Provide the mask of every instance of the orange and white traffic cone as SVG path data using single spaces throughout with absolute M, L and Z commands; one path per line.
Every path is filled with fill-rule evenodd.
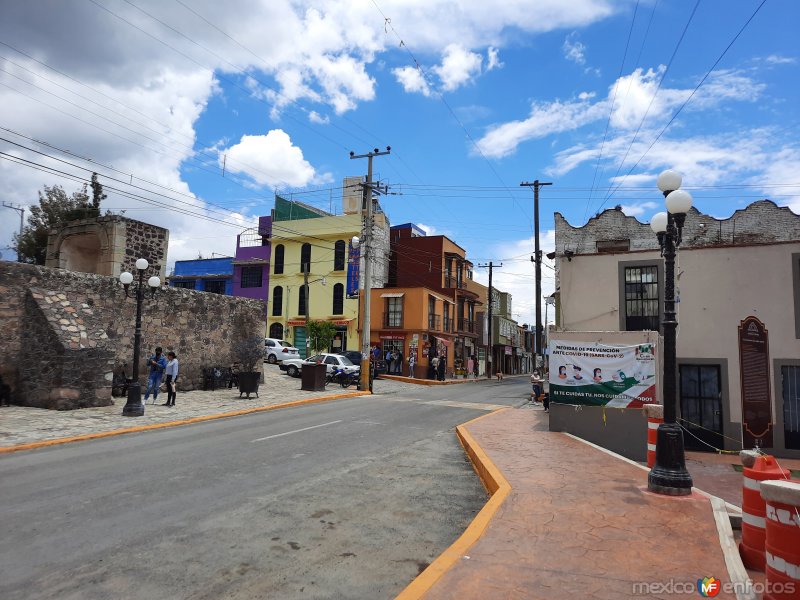
M 761 496 L 766 502 L 766 588 L 763 598 L 767 600 L 800 600 L 800 481 L 783 481 L 766 481 L 761 483 Z
M 761 495 L 760 483 L 770 480 L 785 480 L 789 478 L 790 472 L 780 467 L 774 457 L 761 454 L 755 451 L 742 451 L 740 455 L 743 466 L 742 515 L 742 538 L 739 548 L 743 563 L 747 568 L 764 571 L 766 564 L 765 549 L 766 529 L 766 504 Z

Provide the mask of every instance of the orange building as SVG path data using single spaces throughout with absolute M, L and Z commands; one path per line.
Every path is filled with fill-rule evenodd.
M 413 355 L 415 364 L 413 377 L 429 378 L 430 359 L 434 355 L 445 358 L 447 377 L 454 371 L 454 355 L 452 348 L 456 336 L 453 330 L 452 316 L 456 305 L 452 298 L 426 287 L 396 287 L 371 289 L 371 346 L 380 348 L 384 357 L 395 350 L 403 357 L 399 374 L 409 376 L 409 357 Z

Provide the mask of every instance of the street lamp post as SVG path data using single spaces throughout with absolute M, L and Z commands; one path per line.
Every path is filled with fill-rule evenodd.
M 656 213 L 651 220 L 651 226 L 657 236 L 665 262 L 664 331 L 664 370 L 662 386 L 664 421 L 658 428 L 655 463 L 648 476 L 648 490 L 665 495 L 680 496 L 691 495 L 692 479 L 686 468 L 682 430 L 676 419 L 677 407 L 676 383 L 677 379 L 676 348 L 677 322 L 675 308 L 675 276 L 674 271 L 676 251 L 681 242 L 682 231 L 686 215 L 692 205 L 692 197 L 688 192 L 679 189 L 682 182 L 681 174 L 668 169 L 659 175 L 657 183 L 666 199 L 667 212 Z
M 135 264 L 139 274 L 138 283 L 133 293 L 136 300 L 136 311 L 133 364 L 132 369 L 132 382 L 128 388 L 127 400 L 122 413 L 124 417 L 144 416 L 144 406 L 141 401 L 141 388 L 139 380 L 140 349 L 141 341 L 141 324 L 142 306 L 145 294 L 144 275 L 150 264 L 145 258 L 139 258 Z M 130 287 L 135 277 L 129 272 L 122 272 L 120 276 L 120 281 L 124 286 L 126 297 L 130 296 Z M 152 298 L 161 284 L 160 278 L 152 275 L 147 282 Z

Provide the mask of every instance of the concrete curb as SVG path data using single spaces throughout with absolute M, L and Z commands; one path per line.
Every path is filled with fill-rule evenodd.
M 126 434 L 171 427 L 261 412 L 339 399 L 362 396 L 372 394 L 365 391 L 355 391 L 347 393 L 336 394 L 328 396 L 308 398 L 279 404 L 257 407 L 212 415 L 208 415 L 176 421 L 172 421 L 141 426 L 55 439 L 12 446 L 0 447 L 0 454 L 33 449 L 73 442 L 90 440 Z
M 457 379 L 441 381 L 417 378 L 413 378 L 404 376 L 381 374 L 379 379 L 384 379 L 419 385 L 431 386 L 452 385 L 471 383 L 476 383 L 488 381 L 493 381 L 493 379 L 482 377 L 478 379 Z M 529 376 L 529 374 L 522 374 L 518 375 L 509 375 L 503 377 L 511 379 Z
M 493 411 L 456 427 L 456 434 L 484 486 L 491 497 L 459 538 L 440 555 L 396 597 L 396 600 L 415 600 L 420 598 L 455 564 L 461 559 L 469 548 L 482 536 L 495 514 L 511 491 L 511 487 L 502 474 L 467 430 L 466 426 L 500 411 Z

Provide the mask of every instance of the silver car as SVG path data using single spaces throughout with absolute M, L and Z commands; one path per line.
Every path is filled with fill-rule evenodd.
M 335 369 L 339 368 L 347 372 L 360 372 L 360 365 L 354 365 L 346 356 L 335 354 L 323 353 L 304 359 L 290 359 L 280 364 L 280 369 L 286 371 L 288 375 L 295 377 L 299 377 L 304 364 L 325 364 L 327 374 L 331 375 Z
M 272 338 L 265 338 L 265 360 L 271 364 L 276 364 L 284 360 L 291 359 L 300 358 L 299 350 L 286 341 Z

